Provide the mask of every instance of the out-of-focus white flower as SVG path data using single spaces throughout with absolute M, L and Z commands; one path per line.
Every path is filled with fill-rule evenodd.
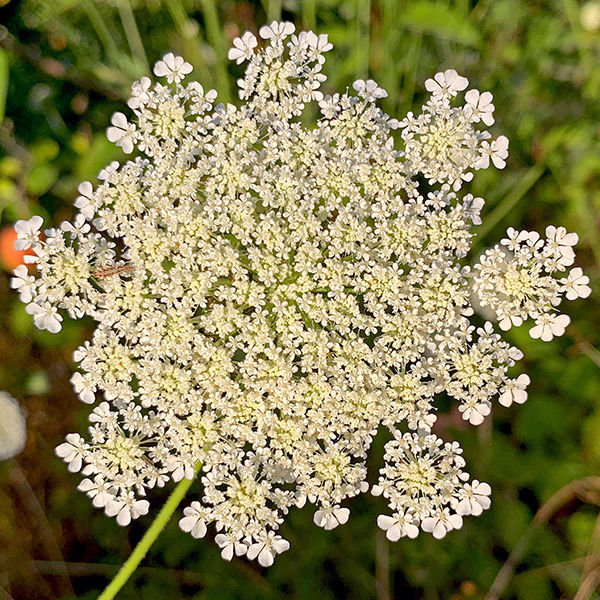
M 600 28 L 600 2 L 593 0 L 588 2 L 581 7 L 580 17 L 580 21 L 585 30 L 591 32 L 597 32 Z
M 0 461 L 9 459 L 19 454 L 23 449 L 25 445 L 27 434 L 25 417 L 19 404 L 11 395 L 4 391 L 0 391 Z

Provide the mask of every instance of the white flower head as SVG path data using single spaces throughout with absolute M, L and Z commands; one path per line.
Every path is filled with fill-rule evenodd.
M 578 298 L 587 298 L 591 293 L 591 289 L 589 286 L 589 277 L 584 275 L 581 267 L 573 268 L 566 279 L 560 280 L 563 285 L 563 290 L 566 294 L 567 300 L 574 300 Z
M 490 126 L 494 123 L 493 113 L 494 111 L 494 105 L 491 103 L 493 98 L 491 92 L 485 92 L 481 93 L 477 90 L 469 90 L 465 95 L 466 104 L 465 109 L 467 116 L 471 121 L 476 123 L 482 121 L 485 125 Z
M 348 508 L 342 508 L 338 505 L 336 505 L 323 508 L 316 511 L 313 519 L 315 524 L 327 530 L 333 529 L 341 524 L 345 524 L 348 520 L 350 512 Z
M 535 339 L 541 338 L 544 341 L 551 341 L 555 337 L 563 335 L 567 326 L 570 322 L 570 317 L 567 315 L 557 315 L 550 313 L 545 313 L 535 320 L 535 325 L 529 332 L 531 337 Z
M 187 75 L 191 73 L 193 69 L 191 65 L 185 61 L 182 57 L 174 55 L 173 53 L 167 53 L 163 58 L 154 65 L 154 74 L 159 77 L 166 77 L 168 83 L 180 83 L 185 77 Z
M 25 265 L 19 265 L 15 268 L 14 273 L 15 277 L 11 278 L 10 287 L 19 291 L 21 302 L 28 303 L 32 301 L 35 294 L 36 287 L 36 277 L 32 275 L 29 275 L 29 271 Z
M 363 98 L 368 102 L 374 102 L 378 99 L 387 97 L 387 92 L 382 88 L 380 88 L 374 80 L 370 79 L 366 81 L 360 79 L 353 82 L 353 88 L 357 91 L 359 96 Z
M 379 515 L 377 519 L 377 524 L 382 530 L 386 532 L 386 537 L 393 542 L 397 541 L 402 537 L 416 538 L 419 532 L 419 528 L 415 521 L 414 515 L 409 510 L 408 512 L 400 511 L 393 516 L 383 515 Z
M 468 85 L 468 80 L 464 77 L 460 76 L 454 69 L 449 69 L 443 72 L 438 72 L 433 79 L 426 80 L 425 87 L 427 91 L 435 95 L 445 95 L 450 97 L 454 96 L 459 92 L 464 90 Z
M 262 536 L 254 543 L 249 546 L 247 552 L 248 559 L 253 560 L 257 558 L 260 565 L 264 567 L 272 566 L 275 556 L 289 549 L 290 545 L 288 541 L 271 531 L 267 536 Z
M 135 130 L 135 126 L 131 123 L 129 123 L 126 116 L 120 112 L 115 112 L 111 119 L 112 126 L 107 129 L 107 137 L 109 141 L 116 143 L 117 146 L 121 147 L 126 154 L 133 152 L 135 139 L 136 139 Z
M 29 303 L 25 310 L 30 314 L 34 316 L 34 322 L 37 327 L 42 330 L 47 330 L 52 333 L 56 333 L 61 330 L 63 317 L 58 312 L 57 308 L 48 301 L 45 301 L 40 304 L 36 303 Z
M 277 42 L 281 41 L 295 32 L 295 27 L 293 23 L 289 22 L 278 22 L 274 21 L 269 25 L 262 26 L 259 31 L 260 38 L 268 39 L 273 42 Z
M 190 506 L 184 509 L 184 517 L 179 521 L 179 525 L 182 530 L 190 533 L 195 538 L 201 538 L 205 536 L 207 529 L 205 522 L 207 515 L 207 511 L 201 506 L 199 502 L 192 502 Z
M 498 399 L 500 404 L 506 407 L 510 406 L 514 402 L 520 404 L 524 403 L 527 399 L 528 395 L 526 389 L 530 382 L 529 376 L 525 374 L 521 374 L 516 379 L 508 381 L 504 387 Z
M 174 86 L 143 78 L 132 86 L 131 117 L 114 114 L 107 137 L 136 158 L 101 170 L 98 185 L 82 182 L 74 205 L 80 212 L 40 238 L 41 217 L 17 223 L 19 248 L 35 250 L 36 274 L 20 266 L 11 282 L 39 328 L 59 332 L 64 313 L 95 322 L 93 336 L 73 353 L 78 366 L 70 381 L 81 401 L 94 405 L 86 439 L 71 433 L 55 452 L 83 476 L 79 489 L 123 527 L 149 511 L 148 490 L 199 475 L 200 495 L 183 511 L 179 528 L 199 539 L 212 527 L 223 559 L 244 556 L 266 567 L 290 546 L 278 533 L 290 508 L 314 504 L 314 523 L 328 531 L 349 520 L 346 501 L 368 490 L 367 455 L 377 429 L 383 425 L 392 433 L 373 494 L 384 498 L 390 510 L 376 521 L 389 540 L 418 536 L 419 528 L 439 538 L 462 525 L 462 515 L 478 515 L 489 506 L 489 485 L 470 480 L 460 446 L 432 434 L 438 394 L 449 396 L 467 421 L 478 426 L 490 413 L 493 399 L 505 405 L 526 400 L 527 375 L 511 380 L 507 372 L 523 354 L 500 337 L 503 329 L 533 320 L 532 336 L 548 339 L 563 332 L 569 317 L 555 314 L 561 300 L 589 295 L 588 278 L 577 268 L 561 276 L 574 257 L 575 235 L 551 226 L 543 237 L 536 232 L 511 230 L 498 245 L 483 252 L 472 267 L 465 267 L 485 200 L 460 191 L 479 167 L 504 167 L 509 142 L 503 135 L 492 141 L 485 127 L 493 122 L 492 95 L 471 90 L 459 99 L 469 82 L 450 68 L 425 83 L 431 94 L 422 109 L 398 121 L 383 113 L 375 101 L 387 95 L 373 80 L 356 80 L 351 91 L 322 96 L 324 54 L 332 47 L 326 35 L 295 31 L 292 24 L 275 22 L 260 29 L 263 48 L 249 31 L 234 41 L 228 57 L 247 68 L 239 83 L 241 105 L 214 104 L 217 92 L 183 80 L 192 67 L 171 53 L 157 63 L 154 73 Z M 314 127 L 303 123 L 316 103 L 323 116 Z M 470 322 L 475 308 L 490 312 L 481 328 Z
M 20 220 L 15 223 L 14 227 L 18 237 L 14 244 L 15 249 L 20 251 L 27 250 L 33 246 L 35 250 L 38 245 L 40 229 L 43 223 L 42 217 L 36 215 L 28 220 Z
M 256 37 L 250 32 L 245 32 L 241 38 L 236 38 L 232 41 L 234 47 L 229 50 L 228 56 L 229 60 L 235 60 L 239 64 L 251 58 L 254 53 L 254 49 L 258 44 Z

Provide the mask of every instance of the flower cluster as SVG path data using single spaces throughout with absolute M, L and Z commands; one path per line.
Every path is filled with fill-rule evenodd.
M 508 230 L 508 237 L 501 240 L 500 244 L 485 252 L 476 265 L 473 288 L 482 307 L 488 307 L 494 311 L 502 330 L 521 325 L 528 318 L 534 319 L 535 325 L 530 331 L 531 337 L 549 341 L 555 336 L 562 335 L 570 321 L 568 315 L 559 315 L 554 311 L 564 293 L 569 300 L 588 297 L 591 292 L 588 276 L 584 276 L 580 268 L 573 269 L 566 278 L 554 279 L 553 274 L 573 264 L 575 255 L 572 247 L 578 242 L 578 236 L 574 233 L 567 233 L 564 227 L 547 226 L 545 240 L 536 232 Z
M 397 122 L 375 105 L 387 93 L 372 80 L 354 82 L 355 93 L 325 95 L 319 90 L 328 36 L 294 32 L 291 23 L 274 23 L 260 30 L 261 43 L 250 32 L 235 40 L 228 58 L 248 65 L 239 85 L 241 106 L 214 104 L 216 93 L 184 80 L 192 68 L 170 53 L 154 69 L 167 83 L 136 82 L 129 103 L 134 119 L 117 112 L 107 137 L 137 157 L 123 165 L 113 163 L 99 174 L 100 184 L 82 183 L 75 218 L 40 237 L 40 218 L 16 224 L 21 248 L 34 247 L 37 277 L 19 266 L 12 282 L 40 328 L 59 331 L 64 309 L 75 319 L 89 314 L 97 323 L 92 339 L 74 352 L 79 368 L 71 381 L 82 402 L 102 400 L 91 412 L 88 440 L 73 432 L 56 450 L 73 471 L 83 471 L 80 489 L 123 526 L 148 511 L 147 489 L 194 476 L 201 467 L 202 498 L 185 508 L 180 528 L 202 538 L 213 522 L 224 559 L 243 554 L 266 566 L 290 546 L 277 532 L 290 507 L 316 504 L 314 523 L 329 530 L 349 520 L 344 500 L 368 490 L 366 459 L 373 437 L 382 425 L 392 431 L 379 481 L 372 491 L 388 499 L 392 514 L 377 521 L 392 540 L 426 531 L 438 538 L 489 506 L 489 485 L 468 479 L 458 445 L 443 442 L 430 432 L 436 418 L 435 397 L 444 392 L 457 401 L 463 418 L 477 426 L 490 412 L 494 398 L 505 405 L 526 400 L 526 375 L 511 379 L 506 372 L 522 354 L 499 337 L 490 321 L 477 328 L 471 321 L 473 292 L 497 314 L 502 329 L 531 317 L 537 322 L 531 333 L 545 339 L 563 332 L 566 322 L 553 311 L 563 293 L 570 299 L 588 294 L 587 280 L 577 268 L 566 278 L 554 278 L 573 262 L 574 235 L 551 227 L 543 244 L 534 233 L 509 231 L 509 240 L 483 256 L 473 271 L 461 263 L 471 249 L 471 225 L 479 223 L 484 199 L 458 193 L 476 169 L 505 165 L 508 141 L 502 135 L 494 141 L 480 126 L 493 124 L 491 94 L 467 90 L 464 105 L 456 105 L 455 96 L 469 86 L 467 80 L 450 69 L 425 82 L 431 96 L 420 114 Z M 321 115 L 315 127 L 303 126 L 300 118 L 309 102 L 317 102 Z

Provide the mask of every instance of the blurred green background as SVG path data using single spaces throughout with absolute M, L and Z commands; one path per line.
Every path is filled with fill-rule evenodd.
M 111 160 L 123 160 L 122 153 L 104 138 L 111 114 L 124 107 L 132 81 L 150 73 L 150 66 L 169 50 L 183 55 L 195 68 L 195 77 L 206 87 L 217 87 L 221 101 L 235 101 L 235 81 L 244 68 L 227 62 L 226 55 L 233 37 L 280 18 L 328 35 L 335 49 L 327 54 L 325 92 L 342 91 L 356 79 L 372 77 L 390 93 L 381 106 L 398 119 L 422 102 L 424 80 L 449 67 L 468 77 L 472 87 L 493 92 L 496 109 L 493 135 L 507 134 L 511 151 L 506 170 L 478 172 L 469 190 L 487 199 L 473 254 L 499 240 L 507 226 L 543 231 L 549 223 L 580 233 L 577 263 L 592 280 L 592 297 L 568 305 L 572 321 L 565 336 L 548 343 L 530 339 L 524 327 L 505 336 L 525 352 L 522 368 L 533 380 L 526 405 L 500 408 L 478 429 L 465 424 L 454 410 L 440 415 L 436 433 L 462 443 L 471 474 L 493 485 L 492 508 L 479 518 L 466 518 L 463 528 L 438 541 L 425 534 L 390 544 L 376 526 L 376 515 L 385 511 L 383 499 L 367 496 L 350 501 L 351 522 L 329 533 L 313 525 L 311 509 L 291 512 L 281 532 L 293 545 L 268 571 L 241 558 L 225 563 L 210 538 L 196 541 L 171 522 L 119 599 L 189 598 L 222 600 L 283 599 L 313 600 L 412 599 L 438 600 L 600 598 L 600 401 L 600 314 L 598 281 L 600 258 L 600 1 L 578 3 L 574 0 L 307 0 L 134 0 L 0 0 L 0 227 L 7 232 L 15 220 L 40 213 L 53 226 L 73 215 L 72 203 L 81 180 L 96 181 L 97 172 Z M 67 322 L 58 336 L 36 330 L 10 285 L 10 251 L 1 250 L 5 268 L 0 273 L 0 388 L 15 396 L 27 412 L 28 436 L 24 452 L 0 465 L 0 598 L 17 600 L 95 598 L 144 532 L 166 495 L 153 493 L 151 514 L 123 530 L 75 490 L 80 476 L 70 474 L 53 451 L 68 432 L 85 430 L 89 408 L 79 403 L 69 385 L 73 350 L 91 334 L 90 322 Z M 376 439 L 369 465 L 373 483 L 381 460 L 382 444 Z M 202 493 L 196 483 L 191 495 Z

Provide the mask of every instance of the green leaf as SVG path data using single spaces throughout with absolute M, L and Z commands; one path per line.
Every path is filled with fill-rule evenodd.
M 57 168 L 47 164 L 38 164 L 31 169 L 27 176 L 26 189 L 28 194 L 34 196 L 38 196 L 42 195 L 48 191 L 58 178 L 59 172 Z
M 112 161 L 123 157 L 122 150 L 107 140 L 105 134 L 101 133 L 94 138 L 89 148 L 83 156 L 77 160 L 75 167 L 75 175 L 79 181 L 84 180 L 94 181 L 99 171 Z
M 439 38 L 453 41 L 468 46 L 478 46 L 480 42 L 480 36 L 476 29 L 464 18 L 457 12 L 444 5 L 426 1 L 413 3 L 399 14 L 398 21 L 400 25 L 417 32 L 425 32 Z

